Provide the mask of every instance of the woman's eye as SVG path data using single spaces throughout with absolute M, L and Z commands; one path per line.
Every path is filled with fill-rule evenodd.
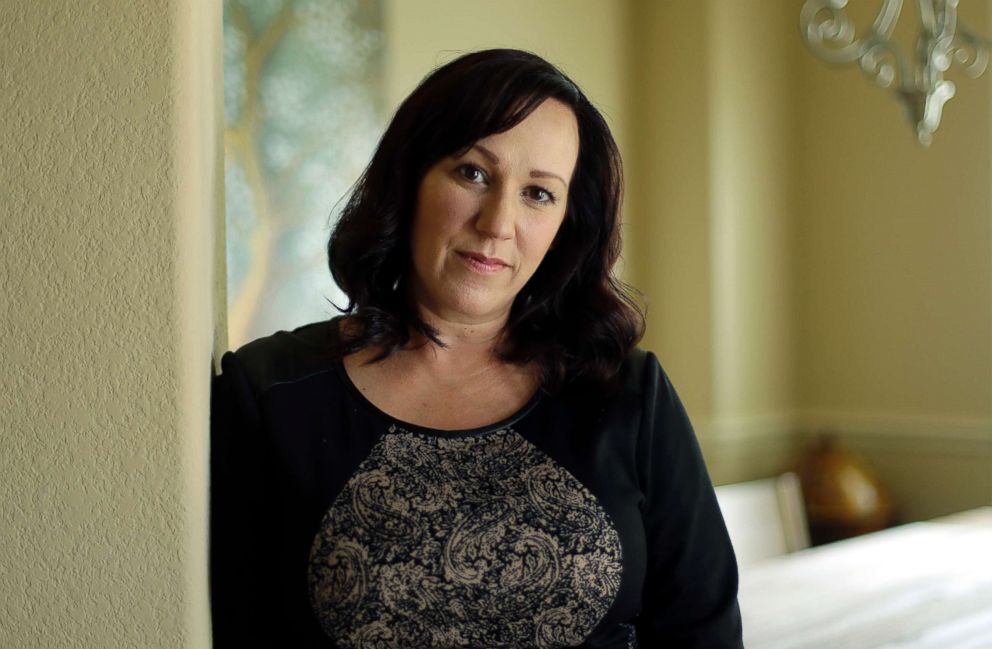
M 464 164 L 457 168 L 458 173 L 465 179 L 473 183 L 479 183 L 485 181 L 485 175 L 483 171 L 474 165 Z
M 556 203 L 556 197 L 549 191 L 541 187 L 533 186 L 535 187 L 530 187 L 525 190 L 527 197 L 535 202 L 542 203 L 552 204 Z

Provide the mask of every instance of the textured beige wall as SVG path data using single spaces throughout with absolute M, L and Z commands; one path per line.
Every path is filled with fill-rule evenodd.
M 226 258 L 224 240 L 224 168 L 222 135 L 223 115 L 223 80 L 222 3 L 197 0 L 176 0 L 172 8 L 175 19 L 172 45 L 175 55 L 173 106 L 175 110 L 172 154 L 176 162 L 173 248 L 177 345 L 174 353 L 179 372 L 179 423 L 174 440 L 180 445 L 183 459 L 181 503 L 184 519 L 182 548 L 184 582 L 182 608 L 184 637 L 177 637 L 172 646 L 208 647 L 210 631 L 207 564 L 208 549 L 209 417 L 211 358 L 227 349 L 226 322 Z
M 4 528 L 0 557 L 0 647 L 173 647 L 206 645 L 203 502 L 203 460 L 186 457 L 191 448 L 203 449 L 205 412 L 187 418 L 183 410 L 191 400 L 202 403 L 209 363 L 210 318 L 195 311 L 204 294 L 188 271 L 181 282 L 177 261 L 184 258 L 176 228 L 181 203 L 177 194 L 196 159 L 178 159 L 177 115 L 181 66 L 192 64 L 187 54 L 179 55 L 176 10 L 192 4 L 154 1 L 74 3 L 14 1 L 0 4 L 0 184 L 3 188 L 0 247 L 3 295 L 0 409 L 4 414 L 0 447 L 0 516 Z M 182 350 L 200 347 L 200 383 L 183 387 L 192 374 Z

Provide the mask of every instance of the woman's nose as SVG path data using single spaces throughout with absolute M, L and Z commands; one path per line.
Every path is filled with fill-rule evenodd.
M 494 191 L 489 193 L 482 205 L 475 226 L 478 231 L 489 237 L 500 239 L 509 239 L 513 237 L 515 232 L 515 222 L 517 205 L 513 199 L 513 196 L 503 191 Z

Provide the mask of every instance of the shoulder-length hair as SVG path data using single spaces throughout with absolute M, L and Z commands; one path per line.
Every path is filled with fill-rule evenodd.
M 602 115 L 563 72 L 533 53 L 509 49 L 494 49 L 465 54 L 429 74 L 399 107 L 361 178 L 356 183 L 328 243 L 329 266 L 334 279 L 350 300 L 345 311 L 358 326 L 348 327 L 336 353 L 344 355 L 372 345 L 384 350 L 379 359 L 406 346 L 413 330 L 442 345 L 437 333 L 419 318 L 407 289 L 411 267 L 410 232 L 419 186 L 427 171 L 440 160 L 465 150 L 484 137 L 511 129 L 547 99 L 555 99 L 572 108 L 578 123 L 579 155 L 568 192 L 566 213 L 554 245 L 514 301 L 497 353 L 505 362 L 541 364 L 545 389 L 552 390 L 574 380 L 606 385 L 643 334 L 644 316 L 627 287 L 612 275 L 621 250 L 620 217 L 623 189 L 622 163 L 618 148 Z

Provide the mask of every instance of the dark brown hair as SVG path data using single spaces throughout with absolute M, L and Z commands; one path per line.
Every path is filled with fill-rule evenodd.
M 410 228 L 420 184 L 428 169 L 445 157 L 467 149 L 482 138 L 511 129 L 547 99 L 556 99 L 573 109 L 579 127 L 579 152 L 567 199 L 566 213 L 554 246 L 515 299 L 498 353 L 505 362 L 541 364 L 545 389 L 553 390 L 573 380 L 605 385 L 643 334 L 644 316 L 627 288 L 612 275 L 621 250 L 620 216 L 623 188 L 622 162 L 614 140 L 602 115 L 563 72 L 533 53 L 509 49 L 494 49 L 465 54 L 429 74 L 399 107 L 362 176 L 358 180 L 328 243 L 329 264 L 334 280 L 350 299 L 345 311 L 357 325 L 342 340 L 337 353 L 344 355 L 373 344 L 384 349 L 384 356 L 405 346 L 414 330 L 443 345 L 436 332 L 420 319 L 408 298 L 407 281 L 411 271 Z

